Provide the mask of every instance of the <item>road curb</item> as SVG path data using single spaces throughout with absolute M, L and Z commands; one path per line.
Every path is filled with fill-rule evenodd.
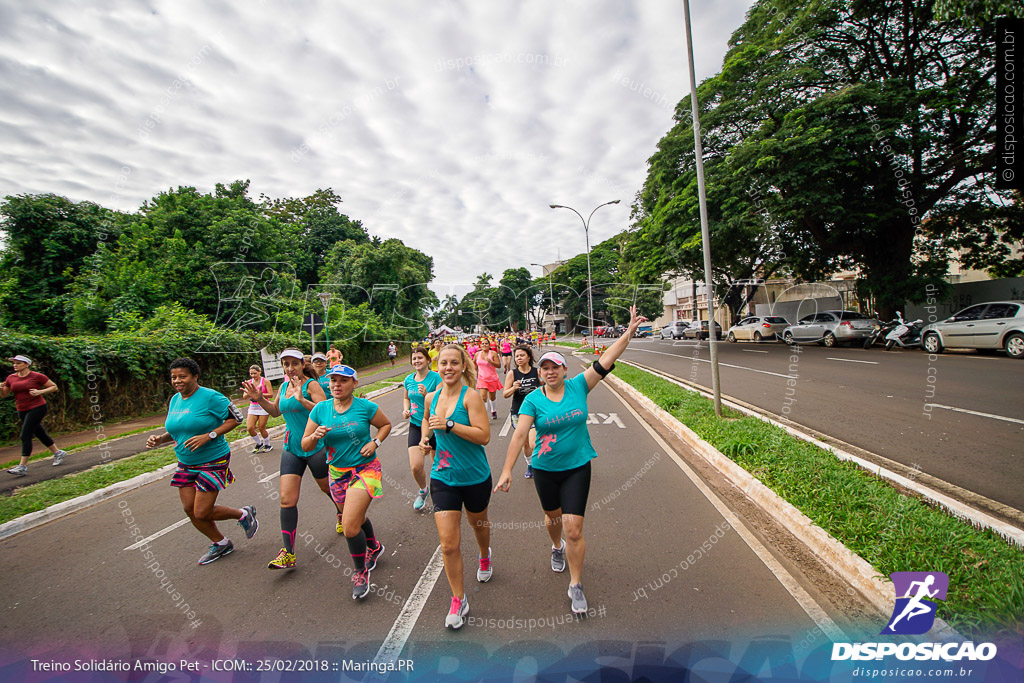
M 921 496 L 956 517 L 977 527 L 987 528 L 1019 547 L 1024 548 L 1024 529 L 1012 525 L 957 500 L 929 486 L 902 475 L 887 468 L 824 442 L 798 428 L 771 418 L 766 414 L 723 396 L 722 403 L 733 409 L 782 429 L 791 435 L 830 453 L 839 460 L 852 462 L 869 473 L 888 480 Z M 711 399 L 710 393 L 678 381 L 662 373 L 631 361 L 620 360 L 619 362 L 650 373 L 685 389 Z
M 4 523 L 0 525 L 0 541 L 65 516 L 95 505 L 108 499 L 131 491 L 166 477 L 176 469 L 177 465 L 173 463 L 154 471 L 145 473 L 132 478 L 115 483 L 103 488 L 22 516 Z M 248 436 L 231 442 L 232 453 L 254 443 L 253 437 Z M 394 386 L 376 390 L 367 394 L 363 398 L 372 399 L 398 389 L 403 385 L 399 384 Z M 285 425 L 278 425 L 267 430 L 270 437 L 281 436 L 286 430 Z M 87 472 L 94 468 L 81 471 Z
M 702 457 L 761 508 L 809 548 L 822 562 L 862 594 L 880 614 L 886 617 L 892 614 L 896 601 L 891 582 L 882 578 L 878 570 L 820 527 L 799 510 L 700 437 L 687 426 L 622 379 L 610 374 L 606 378 L 616 390 L 630 397 L 651 413 L 672 433 Z M 962 641 L 963 637 L 942 620 L 936 618 L 934 627 L 921 638 Z

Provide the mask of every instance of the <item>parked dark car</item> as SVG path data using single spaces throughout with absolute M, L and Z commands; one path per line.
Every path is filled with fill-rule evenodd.
M 683 338 L 687 339 L 691 338 L 701 340 L 705 340 L 709 339 L 709 325 L 707 320 L 701 320 L 699 329 L 695 324 L 683 330 Z M 722 340 L 722 327 L 717 321 L 714 323 L 715 331 L 715 340 Z

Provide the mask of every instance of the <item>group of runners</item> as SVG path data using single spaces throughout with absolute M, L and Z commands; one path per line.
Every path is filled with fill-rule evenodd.
M 477 582 L 488 582 L 493 575 L 488 510 L 492 493 L 510 490 L 512 474 L 522 452 L 526 463 L 526 476 L 534 481 L 551 543 L 550 568 L 557 573 L 569 568 L 570 582 L 567 593 L 575 614 L 588 611 L 581 580 L 585 550 L 583 523 L 591 477 L 590 460 L 596 456 L 587 427 L 587 395 L 609 371 L 633 335 L 623 335 L 585 371 L 569 379 L 564 355 L 550 350 L 535 360 L 535 347 L 549 340 L 548 334 L 530 338 L 503 334 L 474 336 L 459 343 L 438 341 L 411 349 L 412 372 L 404 378 L 403 418 L 409 421 L 407 445 L 411 474 L 419 489 L 412 508 L 423 511 L 430 498 L 452 598 L 444 626 L 458 630 L 470 611 L 464 584 L 460 526 L 464 510 L 478 548 Z M 353 599 L 363 599 L 370 593 L 370 576 L 384 550 L 368 515 L 371 502 L 383 495 L 381 463 L 376 453 L 392 431 L 392 423 L 375 402 L 354 395 L 358 384 L 358 370 L 341 363 L 340 351 L 306 358 L 299 349 L 285 348 L 279 355 L 285 378 L 275 393 L 256 364 L 240 389 L 250 403 L 247 417 L 220 392 L 200 385 L 200 367 L 193 359 L 179 358 L 169 365 L 173 390 L 162 435 L 149 437 L 147 448 L 173 443 L 178 462 L 172 481 L 189 521 L 211 544 L 198 563 L 206 565 L 233 551 L 233 545 L 218 528 L 217 522 L 235 520 L 249 539 L 259 530 L 255 504 L 236 508 L 218 504 L 218 496 L 234 478 L 230 468 L 231 448 L 224 436 L 244 421 L 258 453 L 273 449 L 266 425 L 269 416 L 282 416 L 286 426 L 280 457 L 280 523 L 283 547 L 267 568 L 288 569 L 296 566 L 295 543 L 301 482 L 307 468 L 337 514 L 336 531 L 345 537 L 352 560 Z M 496 485 L 486 455 L 499 394 L 512 399 L 510 413 L 514 431 Z M 15 373 L 0 385 L 0 396 L 36 397 L 57 388 L 44 376 L 26 371 L 32 361 L 20 355 L 13 360 Z M 34 414 L 24 416 L 23 429 L 47 442 Z M 645 319 L 631 309 L 631 333 Z M 40 408 L 25 402 L 25 414 Z

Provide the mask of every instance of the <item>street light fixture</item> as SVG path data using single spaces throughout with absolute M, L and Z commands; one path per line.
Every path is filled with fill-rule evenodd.
M 326 292 L 321 292 L 317 295 L 323 306 L 325 314 L 324 319 L 324 327 L 327 349 L 329 349 L 329 343 L 328 312 L 329 304 L 332 294 L 325 291 Z
M 614 204 L 618 204 L 621 200 L 614 200 L 600 205 L 593 210 L 585 221 L 581 214 L 573 208 L 567 206 L 552 204 L 548 206 L 553 209 L 562 208 L 570 210 L 577 214 L 581 219 L 584 225 L 587 249 L 588 287 L 588 310 L 590 334 L 594 334 L 591 270 L 590 259 L 589 236 L 589 221 L 597 210 L 604 206 Z

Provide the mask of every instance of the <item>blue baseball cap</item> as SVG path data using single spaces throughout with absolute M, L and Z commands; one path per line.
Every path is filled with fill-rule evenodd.
M 334 376 L 349 377 L 353 379 L 357 379 L 357 371 L 353 368 L 347 365 L 335 365 L 326 372 L 324 376 Z

